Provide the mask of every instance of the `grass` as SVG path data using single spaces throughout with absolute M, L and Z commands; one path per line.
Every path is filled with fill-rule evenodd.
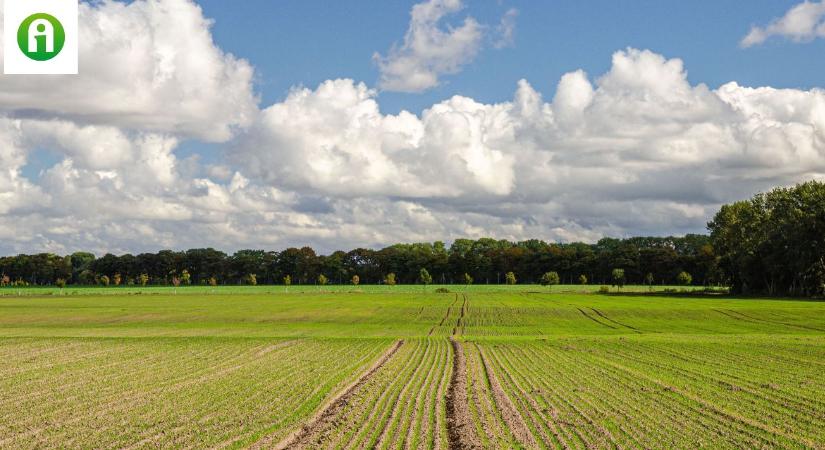
M 470 422 L 463 437 L 494 447 L 557 448 L 619 447 L 674 448 L 823 448 L 825 433 L 825 302 L 652 294 L 627 288 L 622 296 L 577 292 L 578 287 L 494 286 L 438 294 L 415 287 L 364 287 L 362 292 L 274 287 L 261 287 L 179 288 L 177 295 L 167 289 L 89 288 L 72 295 L 55 295 L 56 290 L 34 289 L 0 299 L 0 448 L 176 447 L 247 447 L 259 441 L 275 444 L 303 425 L 312 425 L 304 437 L 305 447 L 447 448 L 451 431 L 447 402 L 455 377 L 463 377 Z M 328 410 L 329 416 L 315 424 L 312 417 L 358 379 L 346 402 Z M 358 378 L 400 339 L 404 344 L 367 378 Z M 454 351 L 449 339 L 456 339 L 466 361 L 463 373 L 453 374 Z

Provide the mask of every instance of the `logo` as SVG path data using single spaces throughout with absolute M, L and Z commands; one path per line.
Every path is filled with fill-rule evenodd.
M 4 74 L 78 74 L 78 0 L 3 0 L 4 44 L 3 60 Z
M 23 21 L 18 30 L 17 39 L 18 45 L 21 51 L 29 58 L 36 61 L 47 61 L 58 55 L 63 48 L 65 41 L 65 31 L 61 23 L 54 17 L 45 13 L 38 13 L 30 16 Z

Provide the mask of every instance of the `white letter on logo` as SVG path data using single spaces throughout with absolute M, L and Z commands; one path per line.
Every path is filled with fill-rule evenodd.
M 45 53 L 52 53 L 54 50 L 54 45 L 53 26 L 48 20 L 42 19 L 37 19 L 32 22 L 28 31 L 28 48 L 30 53 L 37 53 L 40 49 L 36 38 L 40 36 L 45 36 L 45 42 L 46 46 Z

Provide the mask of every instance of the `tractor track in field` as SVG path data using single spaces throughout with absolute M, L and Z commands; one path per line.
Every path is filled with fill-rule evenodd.
M 821 332 L 825 330 L 819 328 L 796 324 L 786 322 L 782 321 L 759 318 L 748 315 L 738 311 L 732 310 L 726 310 L 735 316 L 740 316 L 745 319 L 755 322 L 766 323 L 771 324 L 775 324 L 803 329 Z
M 468 383 L 466 361 L 462 344 L 455 339 L 457 331 L 460 327 L 466 311 L 467 296 L 463 294 L 463 301 L 460 315 L 453 330 L 453 334 L 449 339 L 453 349 L 453 368 L 446 398 L 446 411 L 448 442 L 448 448 L 460 450 L 473 449 L 482 449 L 482 443 L 474 432 L 473 418 L 470 410 L 467 392 Z
M 463 320 L 466 314 L 467 304 L 468 300 L 466 294 L 462 294 L 463 300 L 459 317 L 454 328 L 453 327 L 452 334 L 453 336 L 457 335 L 459 330 L 461 330 L 463 326 Z
M 455 299 L 451 305 L 449 306 L 445 315 L 438 324 L 433 326 L 429 331 L 428 336 L 431 336 L 434 332 L 436 328 L 443 326 L 444 322 L 448 319 L 451 313 L 452 308 L 458 301 L 458 294 L 456 294 Z
M 590 307 L 590 309 L 601 318 L 619 326 L 627 328 L 638 334 L 642 334 L 642 331 L 634 327 L 617 321 L 607 316 L 600 311 L 594 308 Z
M 825 332 L 825 330 L 819 328 L 785 322 L 783 321 L 772 320 L 759 318 L 747 315 L 738 311 L 730 310 L 712 309 L 712 311 L 719 313 L 729 318 L 740 321 L 757 324 L 766 324 L 781 325 L 789 327 L 821 332 Z
M 590 315 L 584 310 L 578 307 L 575 307 L 582 315 L 594 322 L 606 327 L 613 329 L 618 329 L 617 327 L 601 321 Z
M 467 395 L 467 375 L 466 362 L 462 345 L 452 337 L 449 338 L 453 348 L 453 370 L 446 399 L 446 406 L 448 441 L 448 448 L 460 450 L 471 449 L 482 449 L 482 444 L 473 431 L 473 421 L 469 406 L 469 399 Z
M 388 350 L 366 371 L 356 380 L 328 401 L 325 407 L 298 429 L 275 445 L 275 449 L 282 449 L 293 448 L 309 444 L 306 440 L 334 419 L 338 414 L 350 401 L 356 391 L 367 383 L 375 373 L 379 370 L 394 356 L 404 343 L 404 340 L 399 340 Z M 250 448 L 269 448 L 272 444 L 268 439 L 264 438 Z

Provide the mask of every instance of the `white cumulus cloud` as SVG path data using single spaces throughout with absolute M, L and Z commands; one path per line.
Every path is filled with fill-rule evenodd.
M 74 120 L 83 123 L 95 123 L 148 131 L 171 133 L 213 141 L 227 141 L 235 128 L 244 126 L 253 120 L 258 108 L 252 88 L 253 69 L 249 63 L 224 52 L 214 44 L 209 28 L 212 22 L 205 19 L 199 6 L 189 0 L 137 0 L 128 4 L 110 0 L 104 0 L 91 3 L 80 2 L 80 74 L 76 76 L 5 76 L 0 84 L 0 111 Z
M 807 0 L 802 3 L 796 5 L 789 10 L 780 18 L 775 19 L 765 26 L 753 26 L 749 32 L 740 43 L 743 47 L 749 47 L 760 44 L 772 37 L 779 36 L 797 42 L 806 42 L 818 38 L 825 37 L 825 0 L 811 2 Z
M 259 110 L 251 90 L 252 67 L 217 49 L 199 8 L 185 0 L 138 0 L 132 3 L 96 2 L 82 8 L 93 24 L 86 32 L 118 24 L 144 31 L 127 43 L 115 34 L 99 32 L 98 43 L 112 51 L 84 56 L 85 63 L 102 65 L 63 87 L 36 79 L 0 79 L 0 249 L 0 253 L 89 250 L 101 253 L 213 246 L 227 250 L 312 245 L 322 251 L 402 242 L 489 236 L 508 239 L 595 240 L 603 236 L 700 232 L 719 205 L 776 186 L 825 177 L 825 91 L 748 87 L 732 82 L 716 87 L 689 83 L 683 61 L 646 50 L 628 49 L 614 53 L 610 69 L 599 75 L 573 69 L 558 80 L 520 80 L 511 100 L 488 104 L 462 95 L 446 98 L 417 113 L 383 114 L 376 90 L 347 78 L 325 81 L 312 88 L 295 87 L 282 100 Z M 225 142 L 209 157 L 195 143 L 184 153 L 180 144 L 192 138 Z M 555 95 L 545 96 L 537 87 L 556 82 Z M 173 32 L 181 48 L 156 37 Z M 180 36 L 169 23 L 171 16 L 182 19 Z M 431 18 L 445 12 L 426 9 L 418 13 Z M 97 88 L 85 98 L 77 89 Z M 38 89 L 53 103 L 37 99 Z
M 481 47 L 483 35 L 483 27 L 473 17 L 466 17 L 459 27 L 443 27 L 441 22 L 444 17 L 459 12 L 464 6 L 462 0 L 428 0 L 412 7 L 411 20 L 402 44 L 393 46 L 386 57 L 375 53 L 374 59 L 377 63 L 381 73 L 379 85 L 383 90 L 406 92 L 422 92 L 438 85 L 440 76 L 455 73 L 475 58 Z

